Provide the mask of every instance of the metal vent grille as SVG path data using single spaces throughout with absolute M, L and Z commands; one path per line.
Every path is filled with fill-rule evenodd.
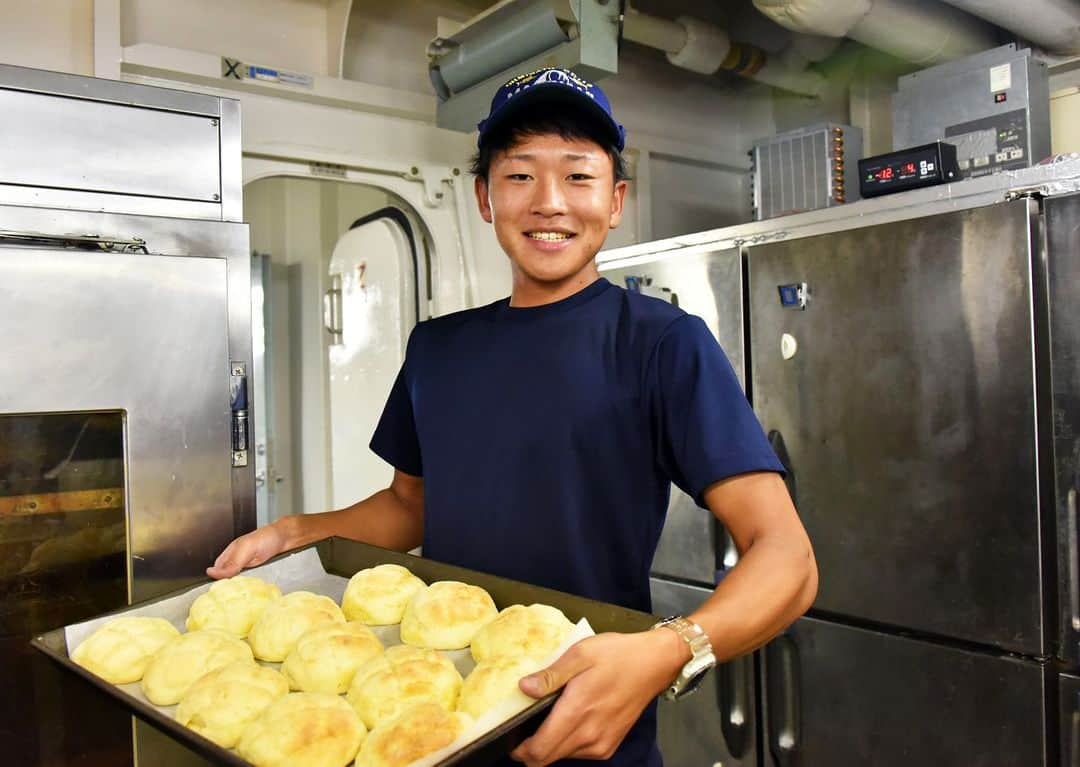
M 845 164 L 850 162 L 853 166 L 861 151 L 861 132 L 849 126 L 827 124 L 775 136 L 756 144 L 753 150 L 753 201 L 756 220 L 833 206 L 858 197 L 851 184 L 845 178 Z

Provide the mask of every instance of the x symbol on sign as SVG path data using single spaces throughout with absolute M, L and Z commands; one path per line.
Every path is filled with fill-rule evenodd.
M 239 69 L 242 65 L 242 62 L 238 60 L 232 60 L 227 58 L 223 58 L 222 61 L 225 71 L 223 73 L 223 77 L 228 78 L 242 79 L 242 75 Z

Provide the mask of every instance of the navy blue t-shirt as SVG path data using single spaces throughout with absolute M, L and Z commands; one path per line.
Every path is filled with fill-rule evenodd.
M 671 481 L 703 505 L 702 491 L 718 480 L 752 471 L 782 471 L 724 353 L 702 320 L 664 301 L 622 290 L 602 278 L 568 298 L 544 306 L 511 308 L 508 299 L 419 323 L 410 336 L 405 359 L 371 443 L 373 451 L 402 472 L 424 477 L 424 555 L 430 558 L 645 611 L 651 611 L 648 574 L 664 521 Z M 638 767 L 662 764 L 655 743 L 655 707 L 650 707 L 609 764 Z

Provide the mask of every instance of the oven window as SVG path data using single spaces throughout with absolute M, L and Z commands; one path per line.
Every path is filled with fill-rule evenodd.
M 101 701 L 101 694 L 62 670 L 27 644 L 34 635 L 119 608 L 127 603 L 127 534 L 124 485 L 124 416 L 122 412 L 85 412 L 56 414 L 0 415 L 0 666 L 15 676 L 9 689 L 23 692 L 0 697 L 0 741 L 4 753 L 17 753 L 24 764 L 125 764 L 130 762 L 130 724 L 123 712 Z

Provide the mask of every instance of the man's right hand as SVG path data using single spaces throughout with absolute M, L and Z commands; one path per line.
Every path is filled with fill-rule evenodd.
M 407 551 L 421 544 L 423 529 L 423 478 L 395 470 L 391 486 L 345 509 L 320 513 L 283 516 L 273 523 L 239 537 L 230 543 L 206 571 L 209 576 L 216 579 L 231 577 L 245 568 L 256 566 L 287 550 L 295 549 L 331 536 L 339 536 L 400 551 Z
M 287 545 L 286 538 L 280 527 L 274 523 L 234 539 L 219 555 L 212 566 L 207 568 L 207 575 L 215 579 L 232 577 L 243 569 L 261 564 L 285 550 Z

